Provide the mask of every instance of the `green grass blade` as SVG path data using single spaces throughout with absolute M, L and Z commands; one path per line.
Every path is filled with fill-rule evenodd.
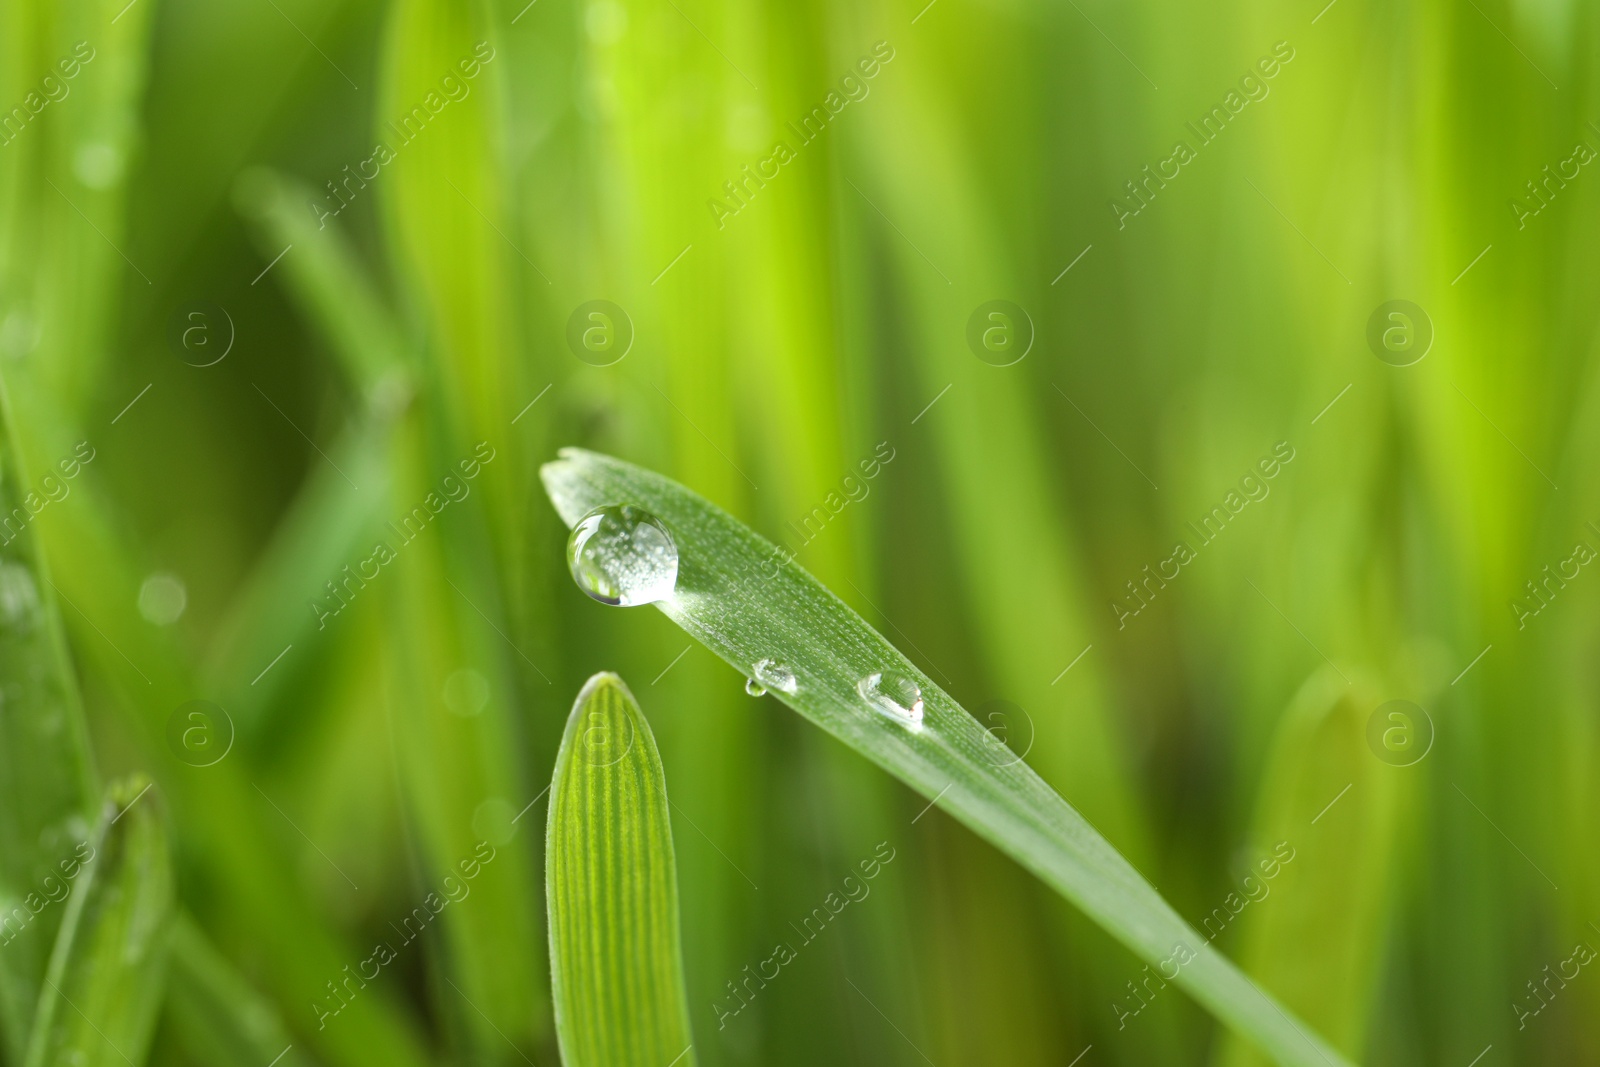
M 381 414 L 400 407 L 409 399 L 412 358 L 395 322 L 339 225 L 319 227 L 305 205 L 316 199 L 316 192 L 298 182 L 262 168 L 247 172 L 236 185 L 234 200 L 241 213 L 255 223 L 259 249 L 268 260 L 287 245 L 302 253 L 285 261 L 279 278 L 298 307 L 330 343 L 330 348 L 350 386 Z
M 676 871 L 663 769 L 653 735 L 635 699 L 618 676 L 604 672 L 591 678 L 576 699 L 558 753 L 552 784 L 546 843 L 553 990 L 559 1041 L 566 1067 L 660 1067 L 666 1063 L 694 1066 L 680 943 Z
M 799 686 L 793 695 L 774 690 L 779 699 L 923 794 L 1039 876 L 1144 960 L 1158 967 L 1178 966 L 1174 980 L 1223 1021 L 1283 1064 L 1319 1067 L 1347 1062 L 1324 1041 L 1314 1037 L 1188 925 L 1114 848 L 1026 764 L 1006 757 L 976 720 L 833 594 L 796 565 L 772 567 L 774 545 L 678 483 L 636 466 L 583 450 L 565 449 L 560 460 L 543 466 L 542 477 L 557 510 L 569 527 L 594 507 L 618 503 L 643 507 L 663 520 L 676 538 L 679 562 L 676 591 L 657 607 L 747 677 L 758 659 L 773 658 L 793 670 Z M 925 702 L 924 728 L 914 731 L 870 709 L 856 690 L 858 680 L 891 670 L 917 681 Z
M 292 660 L 277 670 L 261 673 L 287 646 L 309 649 L 332 623 L 318 615 L 313 604 L 339 605 L 325 583 L 342 576 L 342 569 L 370 556 L 380 535 L 380 524 L 392 477 L 389 464 L 392 436 L 388 423 L 377 419 L 359 420 L 330 447 L 331 462 L 314 467 L 218 625 L 201 673 L 209 690 L 229 709 L 241 731 L 255 740 L 293 712 L 285 696 L 309 669 L 305 659 Z M 363 494 L 351 492 L 346 476 L 364 488 Z
M 124 284 L 148 285 L 117 250 L 131 244 L 127 219 L 128 177 L 140 139 L 142 98 L 149 58 L 150 4 L 129 10 L 121 19 L 112 0 L 80 3 L 7 3 L 4 15 L 6 46 L 0 53 L 0 85 L 9 109 L 65 56 L 80 59 L 74 77 L 54 80 L 63 100 L 19 132 L 15 113 L 3 137 L 5 161 L 0 167 L 0 302 L 9 314 L 20 309 L 38 329 L 36 356 L 28 369 L 64 408 L 81 416 L 98 391 L 112 362 L 114 327 Z
M 385 538 L 407 557 L 383 595 L 386 608 L 385 652 L 389 713 L 396 732 L 394 748 L 416 855 L 432 878 L 450 878 L 491 832 L 473 826 L 487 802 L 520 810 L 533 794 L 515 763 L 518 700 L 503 630 L 494 620 L 500 608 L 496 586 L 484 579 L 486 552 L 478 515 L 455 503 L 409 545 L 397 537 Z M 537 915 L 537 838 L 514 834 L 489 841 L 499 852 L 492 876 L 478 880 L 469 906 L 448 909 L 442 918 L 437 1008 L 455 1019 L 456 1058 L 461 1062 L 514 1064 L 549 1036 Z M 450 708 L 449 695 L 463 678 L 482 688 L 481 704 L 464 715 Z M 413 448 L 399 465 L 401 472 L 424 470 L 420 448 Z M 407 498 L 420 501 L 427 488 L 419 477 L 403 483 Z
M 307 1067 L 313 1062 L 300 1048 L 292 1047 L 286 1027 L 275 1006 L 259 992 L 225 958 L 188 914 L 181 912 L 174 918 L 166 1011 L 180 1043 L 195 1063 L 228 1064 L 274 1064 L 278 1067 Z
M 1368 750 L 1367 715 L 1382 703 L 1383 687 L 1358 674 L 1354 688 L 1327 667 L 1313 675 L 1291 704 L 1278 734 L 1260 800 L 1254 845 L 1261 854 L 1287 844 L 1292 861 L 1281 866 L 1262 860 L 1242 885 L 1249 902 L 1239 905 L 1243 940 L 1239 958 L 1249 972 L 1341 1046 L 1357 1052 L 1366 1046 L 1369 1015 L 1375 1006 L 1384 931 L 1393 909 L 1395 846 L 1401 807 L 1423 767 L 1385 765 Z M 1214 1061 L 1228 1067 L 1256 1067 L 1260 1056 L 1234 1042 Z M 1211 914 L 1226 920 L 1232 908 Z
M 51 584 L 37 545 L 34 529 L 12 526 L 0 534 L 0 603 L 5 621 L 0 627 L 0 680 L 4 685 L 4 704 L 0 711 L 0 1024 L 9 1061 L 20 1062 L 54 937 L 64 909 L 54 902 L 63 888 L 63 864 L 75 865 L 74 850 L 88 835 L 95 788 L 78 690 L 65 647 Z M 14 523 L 14 509 L 24 506 L 24 495 L 15 487 L 29 485 L 10 439 L 0 440 L 0 514 Z
M 243 174 L 233 192 L 239 213 L 252 223 L 259 250 L 267 260 L 287 246 L 298 253 L 285 259 L 276 278 L 307 322 L 324 338 L 360 408 L 331 450 L 330 463 L 311 467 L 305 482 L 213 642 L 204 675 L 213 692 L 227 695 L 228 706 L 247 733 L 272 727 L 287 712 L 285 695 L 307 668 L 305 660 L 253 681 L 260 667 L 290 645 L 305 647 L 326 624 L 310 606 L 313 602 L 333 602 L 324 584 L 354 559 L 367 558 L 377 541 L 392 479 L 394 425 L 412 401 L 415 357 L 340 225 L 319 227 L 306 206 L 315 193 L 292 179 L 260 167 Z
M 214 887 L 204 900 L 206 922 L 231 953 L 241 939 L 253 946 L 258 978 L 282 1004 L 302 1003 L 303 1019 L 316 1019 L 307 990 L 323 990 L 328 979 L 371 947 L 354 944 L 308 901 L 286 858 L 284 833 L 294 833 L 248 781 L 241 763 L 229 758 L 202 775 L 173 773 L 161 779 L 183 834 L 189 837 L 198 878 Z M 169 769 L 164 730 L 169 711 L 194 694 L 187 664 L 168 633 L 140 623 L 136 608 L 141 568 L 89 482 L 73 494 L 74 508 L 50 508 L 35 520 L 39 537 L 51 558 L 73 560 L 74 566 L 57 571 L 52 579 L 72 608 L 60 610 L 84 673 L 100 680 L 135 742 L 143 765 Z M 423 1030 L 388 988 L 373 986 L 341 1012 L 337 1024 L 305 1034 L 323 1061 L 344 1066 L 380 1061 L 415 1067 L 431 1062 Z M 35 422 L 33 455 L 60 455 L 70 451 L 59 420 L 44 417 L 48 399 L 33 390 L 18 397 L 17 411 L 27 411 Z M 258 929 L 293 930 L 295 936 L 260 938 Z M 19 419 L 19 437 L 28 427 Z
M 24 1067 L 47 1067 L 67 1063 L 82 1067 L 111 1067 L 142 1062 L 152 1034 L 163 991 L 173 897 L 173 880 L 167 829 L 153 784 L 140 776 L 111 788 L 102 811 L 92 855 L 84 865 L 68 903 L 40 997 Z

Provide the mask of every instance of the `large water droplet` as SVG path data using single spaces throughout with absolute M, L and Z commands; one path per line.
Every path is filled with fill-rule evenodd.
M 790 695 L 797 693 L 797 682 L 793 669 L 771 658 L 764 658 L 754 663 L 752 669 L 755 676 L 751 684 L 758 684 L 763 691 L 774 689 Z
M 915 729 L 921 729 L 924 709 L 924 704 L 919 686 L 910 677 L 892 672 L 874 672 L 857 682 L 858 693 L 875 709 Z
M 609 505 L 595 509 L 577 523 L 570 536 L 567 553 L 570 570 L 578 586 L 592 598 L 613 606 L 634 606 L 666 599 L 673 593 L 678 569 L 678 552 L 667 526 L 646 510 L 628 505 Z

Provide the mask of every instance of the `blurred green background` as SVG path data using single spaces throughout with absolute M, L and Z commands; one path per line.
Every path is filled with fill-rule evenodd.
M 1180 4 L 979 0 L 725 5 L 711 0 L 0 0 L 0 372 L 6 395 L 5 531 L 0 613 L 13 632 L 0 680 L 7 909 L 31 892 L 104 781 L 148 773 L 169 821 L 180 915 L 148 1061 L 159 1064 L 508 1064 L 557 1062 L 548 997 L 540 801 L 571 699 L 594 670 L 622 673 L 654 725 L 672 794 L 696 1055 L 703 1064 L 1216 1064 L 1258 1063 L 1252 1053 L 1007 858 L 742 680 L 654 611 L 602 608 L 573 587 L 536 468 L 567 443 L 607 451 L 674 476 L 776 540 L 1013 746 L 1227 954 L 1359 1063 L 1600 1063 L 1600 977 L 1565 962 L 1597 945 L 1595 578 L 1577 547 L 1600 551 L 1600 384 L 1595 375 L 1597 8 L 1554 0 Z M 717 1025 L 730 987 L 885 842 L 895 860 L 747 1009 Z M 346 977 L 487 840 L 495 858 L 375 980 Z M 15 726 L 58 652 L 71 664 L 52 729 Z M 54 918 L 0 946 L 3 969 L 41 974 Z M 182 739 L 192 699 L 232 746 L 207 766 Z M 21 1067 L 24 1019 L 0 1014 L 5 1062 Z M 94 770 L 63 757 L 81 703 Z M 1220 506 L 1227 524 L 1211 543 L 1192 527 Z

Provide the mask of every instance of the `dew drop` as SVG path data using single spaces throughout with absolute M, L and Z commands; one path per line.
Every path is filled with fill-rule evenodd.
M 159 572 L 149 576 L 142 584 L 138 596 L 138 610 L 147 621 L 159 626 L 171 625 L 183 615 L 187 605 L 187 592 L 183 581 L 173 574 Z
M 763 658 L 755 663 L 752 669 L 755 677 L 747 688 L 747 692 L 751 685 L 757 685 L 764 692 L 769 689 L 774 689 L 790 695 L 797 693 L 797 682 L 793 669 L 771 658 Z
M 12 630 L 23 631 L 30 629 L 40 608 L 40 603 L 37 588 L 27 568 L 14 564 L 0 564 L 0 624 Z
M 585 23 L 588 34 L 595 43 L 602 45 L 612 45 L 622 38 L 627 28 L 628 19 L 626 9 L 614 0 L 599 0 L 589 6 L 585 14 Z
M 80 182 L 88 188 L 102 190 L 111 188 L 121 181 L 125 172 L 125 155 L 114 145 L 102 141 L 88 143 L 79 148 L 73 159 L 73 169 Z
M 924 709 L 924 703 L 919 686 L 907 676 L 892 672 L 874 672 L 857 682 L 857 691 L 876 710 L 915 729 L 921 729 Z
M 480 803 L 474 810 L 471 821 L 472 830 L 475 835 L 493 845 L 503 845 L 508 842 L 516 829 L 515 825 L 518 815 L 514 806 L 504 798 L 492 797 Z
M 767 688 L 755 679 L 746 679 L 745 690 L 748 695 L 754 697 L 760 697 L 766 694 Z
M 16 310 L 5 316 L 0 322 L 0 355 L 12 358 L 19 358 L 32 352 L 38 345 L 41 335 L 41 329 L 37 320 L 26 312 L 21 310 Z
M 91 829 L 87 821 L 81 815 L 71 815 L 63 822 L 63 830 L 66 840 L 73 842 L 80 842 L 85 841 L 90 837 Z
M 487 703 L 491 694 L 488 680 L 480 673 L 470 668 L 462 668 L 452 673 L 445 679 L 442 690 L 442 698 L 447 708 L 453 713 L 462 717 L 471 717 L 479 714 Z
M 627 505 L 608 505 L 593 510 L 575 525 L 568 543 L 568 563 L 575 582 L 589 597 L 612 606 L 633 606 L 667 599 L 674 590 L 678 569 L 678 552 L 672 537 L 664 524 L 647 510 Z

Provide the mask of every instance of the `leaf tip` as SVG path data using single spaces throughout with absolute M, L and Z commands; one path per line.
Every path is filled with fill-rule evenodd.
M 576 698 L 575 705 L 581 706 L 601 696 L 614 692 L 621 694 L 630 702 L 635 701 L 625 682 L 617 673 L 610 671 L 601 671 L 593 675 L 587 680 Z

